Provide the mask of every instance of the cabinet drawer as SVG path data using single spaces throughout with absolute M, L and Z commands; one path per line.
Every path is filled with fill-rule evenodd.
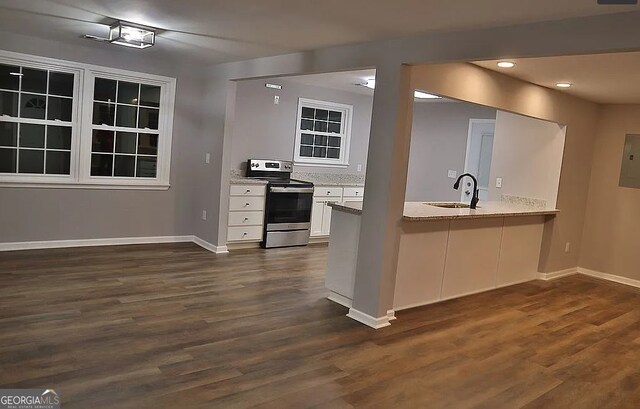
M 228 232 L 227 241 L 259 240 L 263 239 L 262 238 L 263 230 L 263 226 L 237 226 L 235 227 L 229 227 Z
M 237 211 L 229 213 L 229 217 L 228 226 L 259 226 L 263 225 L 264 215 L 262 211 Z
M 243 197 L 234 196 L 230 197 L 229 208 L 230 211 L 260 211 L 264 210 L 265 201 L 264 197 Z
M 328 187 L 324 186 L 326 187 L 315 187 L 314 190 L 314 196 L 319 197 L 336 197 L 340 198 L 342 196 L 343 190 L 341 187 L 330 186 Z
M 265 196 L 266 186 L 264 185 L 251 185 L 237 184 L 235 185 L 231 185 L 230 190 L 230 196 Z
M 347 197 L 351 198 L 356 197 L 363 197 L 364 193 L 364 188 L 362 187 L 345 187 L 343 191 L 343 195 L 345 198 Z

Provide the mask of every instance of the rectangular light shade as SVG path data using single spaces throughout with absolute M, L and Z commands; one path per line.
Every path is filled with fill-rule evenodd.
M 142 49 L 150 47 L 155 44 L 155 32 L 147 28 L 136 26 L 121 22 L 115 22 L 110 28 L 109 42 L 119 45 L 135 48 Z

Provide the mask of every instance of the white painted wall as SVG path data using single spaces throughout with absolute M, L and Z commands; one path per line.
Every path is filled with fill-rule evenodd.
M 531 118 L 502 111 L 498 111 L 496 117 L 496 123 L 489 191 L 489 200 L 500 200 L 502 194 L 521 196 L 545 200 L 549 206 L 555 206 L 557 201 L 559 183 L 564 147 L 566 127 L 555 123 Z M 496 178 L 503 178 L 502 188 L 496 188 Z

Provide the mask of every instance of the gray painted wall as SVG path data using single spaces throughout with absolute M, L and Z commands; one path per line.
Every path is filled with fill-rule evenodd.
M 72 47 L 62 43 L 5 33 L 0 33 L 0 49 L 48 57 L 169 76 L 177 78 L 177 84 L 171 169 L 171 189 L 162 191 L 11 188 L 0 188 L 0 242 L 13 242 L 47 240 L 186 235 L 193 234 L 196 209 L 194 205 L 195 187 L 194 178 L 195 162 L 204 160 L 204 155 L 195 150 L 199 143 L 205 107 L 203 103 L 202 71 L 188 61 L 151 60 L 142 52 L 127 50 L 106 44 L 103 51 L 80 47 Z
M 452 189 L 453 180 L 447 177 L 447 170 L 455 170 L 459 176 L 464 170 L 469 123 L 469 119 L 495 119 L 497 110 L 479 105 L 461 102 L 418 102 L 414 104 L 413 121 L 410 150 L 409 169 L 407 180 L 406 201 L 460 201 L 460 192 Z
M 299 97 L 353 105 L 352 134 L 348 167 L 296 166 L 296 170 L 304 172 L 364 174 L 366 167 L 366 161 L 369 138 L 373 97 L 346 91 L 307 85 L 284 79 L 270 79 L 269 81 L 283 86 L 282 90 L 269 89 L 265 87 L 265 79 L 239 81 L 237 85 L 234 130 L 231 155 L 232 169 L 244 169 L 247 158 L 258 158 L 288 160 L 293 160 L 298 104 Z M 274 95 L 280 95 L 279 104 L 274 105 Z M 357 171 L 358 163 L 362 165 L 361 173 Z

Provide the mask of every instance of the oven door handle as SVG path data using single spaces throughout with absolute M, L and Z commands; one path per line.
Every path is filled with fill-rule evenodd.
M 310 187 L 305 188 L 285 187 L 271 187 L 269 192 L 278 193 L 313 193 L 314 189 Z

